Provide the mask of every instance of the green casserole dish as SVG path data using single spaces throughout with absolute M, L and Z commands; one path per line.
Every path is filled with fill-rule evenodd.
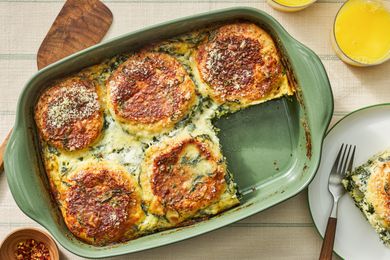
M 5 169 L 10 189 L 17 204 L 24 213 L 45 227 L 64 248 L 82 257 L 99 258 L 126 254 L 164 245 L 192 237 L 224 226 L 254 214 L 292 197 L 307 186 L 314 176 L 319 164 L 322 142 L 333 112 L 333 99 L 329 81 L 320 59 L 309 49 L 291 37 L 276 20 L 264 12 L 250 8 L 233 8 L 193 16 L 172 21 L 124 35 L 81 51 L 51 65 L 36 73 L 25 86 L 19 98 L 15 126 L 6 149 L 5 158 Z M 291 78 L 295 79 L 298 91 L 295 96 L 283 98 L 257 105 L 219 119 L 215 124 L 221 130 L 218 135 L 222 144 L 223 152 L 227 159 L 229 169 L 233 174 L 242 195 L 241 205 L 212 218 L 190 226 L 173 229 L 149 235 L 124 243 L 102 247 L 95 247 L 78 240 L 70 233 L 63 221 L 56 204 L 52 199 L 40 152 L 38 135 L 34 119 L 34 107 L 47 82 L 79 70 L 120 53 L 135 50 L 150 42 L 171 37 L 218 22 L 224 22 L 231 20 L 248 20 L 254 22 L 270 33 L 278 47 Z

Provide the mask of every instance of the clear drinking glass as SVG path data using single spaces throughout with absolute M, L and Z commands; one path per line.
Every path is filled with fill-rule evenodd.
M 276 1 L 278 0 L 267 0 L 267 3 L 273 8 L 280 11 L 287 12 L 294 12 L 299 11 L 306 8 L 316 2 L 316 0 L 310 0 L 302 4 L 291 5 L 281 4 L 283 3 Z
M 388 12 L 389 18 L 385 20 L 390 22 L 390 1 L 388 0 L 349 0 L 342 5 L 335 17 L 331 33 L 331 43 L 334 50 L 338 57 L 343 61 L 351 65 L 363 67 L 376 65 L 384 63 L 390 59 L 390 29 L 388 33 L 383 33 L 372 39 L 371 38 L 373 49 L 376 43 L 385 43 L 384 42 L 388 43 L 388 48 L 387 53 L 381 58 L 376 60 L 362 56 L 361 58 L 357 58 L 353 56 L 350 50 L 347 50 L 347 44 L 344 48 L 341 44 L 341 37 L 343 36 L 340 31 L 336 33 L 336 23 L 341 22 L 337 19 L 340 19 L 340 15 L 346 15 L 341 12 L 350 11 L 346 8 L 351 8 L 351 4 L 362 4 L 367 3 L 368 5 L 362 7 L 363 8 L 373 9 L 366 12 L 374 12 L 379 10 L 375 8 L 377 4 L 385 9 Z M 352 30 L 357 28 L 361 33 L 364 37 L 364 34 L 370 34 L 374 29 L 369 27 L 369 30 L 364 30 L 364 28 L 359 28 L 359 23 L 363 22 L 366 23 L 371 19 L 364 17 L 351 16 L 352 21 L 348 21 L 348 24 Z M 389 26 L 382 24 L 383 28 L 390 28 Z M 356 44 L 360 44 L 358 40 L 356 40 Z M 353 38 L 350 45 L 351 47 L 353 43 Z M 356 26 L 354 26 L 354 21 L 356 21 Z M 374 7 L 370 7 L 369 5 L 374 5 Z M 358 18 L 355 20 L 353 19 Z M 365 36 L 369 37 L 368 35 Z

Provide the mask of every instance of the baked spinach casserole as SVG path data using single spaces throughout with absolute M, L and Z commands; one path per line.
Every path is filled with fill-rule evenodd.
M 50 183 L 53 196 L 57 202 L 68 229 L 78 238 L 92 245 L 102 246 L 125 241 L 170 228 L 187 225 L 209 218 L 239 204 L 238 190 L 226 164 L 212 119 L 273 99 L 288 95 L 293 95 L 295 90 L 289 82 L 278 51 L 270 35 L 254 23 L 246 22 L 236 22 L 213 26 L 150 45 L 136 52 L 119 55 L 69 76 L 50 83 L 40 97 L 35 108 L 35 119 L 39 132 L 45 169 Z
M 376 231 L 383 242 L 386 246 L 390 247 L 390 151 L 385 151 L 373 157 L 364 164 L 358 167 L 352 172 L 348 174 L 342 182 L 345 188 L 349 193 L 353 199 L 356 205 L 362 212 L 368 221 Z

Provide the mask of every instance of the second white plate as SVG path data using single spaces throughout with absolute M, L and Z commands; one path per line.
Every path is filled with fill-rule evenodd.
M 331 168 L 342 143 L 357 145 L 355 158 L 354 167 L 361 165 L 378 152 L 390 148 L 390 104 L 385 104 L 365 108 L 356 111 L 348 115 L 339 121 L 330 131 L 327 135 L 324 141 L 321 162 L 319 169 L 308 190 L 309 206 L 316 227 L 323 238 L 327 222 L 333 201 L 332 197 L 328 190 L 328 179 Z M 334 249 L 335 252 L 342 257 L 349 260 L 365 260 L 369 259 L 384 260 L 390 259 L 390 249 L 384 246 L 375 231 L 367 221 L 359 209 L 355 206 L 353 201 L 349 195 L 345 194 L 339 201 L 338 210 L 338 219 Z

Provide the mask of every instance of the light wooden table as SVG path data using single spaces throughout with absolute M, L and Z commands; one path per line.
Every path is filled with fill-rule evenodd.
M 342 2 L 337 0 L 320 0 L 308 9 L 298 13 L 281 13 L 273 10 L 262 0 L 235 1 L 231 0 L 188 0 L 184 1 L 174 0 L 106 0 L 105 2 L 114 13 L 114 22 L 106 39 L 147 26 L 175 18 L 226 7 L 237 6 L 249 6 L 264 10 L 272 15 L 297 39 L 312 49 L 319 55 L 327 70 L 333 89 L 335 100 L 335 110 L 332 124 L 349 112 L 363 106 L 390 101 L 390 62 L 374 68 L 354 68 L 346 65 L 337 58 L 331 48 L 329 37 L 334 17 Z M 119 257 L 115 259 L 226 259 L 318 259 L 322 240 L 315 229 L 307 206 L 307 192 L 305 189 L 302 193 L 275 207 L 219 230 L 188 240 L 171 245 L 131 255 Z M 61 0 L 0 0 L 0 139 L 2 140 L 13 124 L 18 96 L 26 82 L 36 70 L 36 51 L 63 3 Z M 0 174 L 0 241 L 12 230 L 22 226 L 39 226 L 22 213 L 16 205 L 10 193 L 4 174 Z M 74 255 L 61 248 L 62 259 L 82 259 Z

